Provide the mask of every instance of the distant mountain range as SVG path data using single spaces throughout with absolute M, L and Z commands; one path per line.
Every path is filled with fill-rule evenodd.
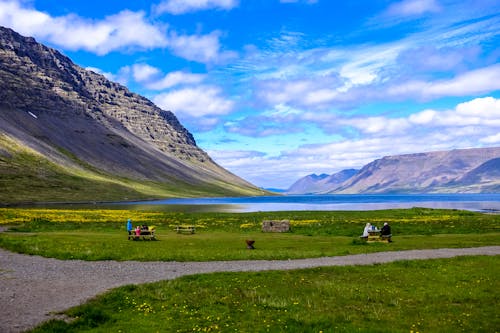
M 479 148 L 389 156 L 371 162 L 359 170 L 345 170 L 332 175 L 309 175 L 298 180 L 285 192 L 289 194 L 318 194 L 399 193 L 500 193 L 500 147 L 492 148 Z
M 0 204 L 45 201 L 108 201 L 181 196 L 221 196 L 260 195 L 263 191 L 219 166 L 202 150 L 198 147 L 192 135 L 178 120 L 172 112 L 160 109 L 149 100 L 130 91 L 126 87 L 108 80 L 103 76 L 75 65 L 71 60 L 57 51 L 38 43 L 32 38 L 22 36 L 10 29 L 0 27 Z
M 286 192 L 288 194 L 313 194 L 324 193 L 329 191 L 339 186 L 345 181 L 354 176 L 359 170 L 353 169 L 347 169 L 331 175 L 325 174 L 318 175 L 312 174 L 304 177 L 295 182 Z

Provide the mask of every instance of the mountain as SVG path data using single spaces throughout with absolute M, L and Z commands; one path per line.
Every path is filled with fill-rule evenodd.
M 500 193 L 500 158 L 494 158 L 482 164 L 478 167 L 468 172 L 462 177 L 452 183 L 456 186 L 468 187 L 469 191 L 476 188 L 475 192 L 481 192 Z
M 457 150 L 390 156 L 373 161 L 362 168 L 357 174 L 328 193 L 460 193 L 500 192 L 500 147 L 490 148 L 461 149 Z
M 202 150 L 198 147 L 192 135 L 178 120 L 172 112 L 160 109 L 149 100 L 130 91 L 126 87 L 108 80 L 103 76 L 75 65 L 71 60 L 57 51 L 38 43 L 32 38 L 22 36 L 10 29 L 0 27 L 0 189 L 0 203 L 47 201 L 80 201 L 123 200 L 180 196 L 258 195 L 264 192 L 219 166 Z
M 288 194 L 318 194 L 328 192 L 338 187 L 339 185 L 353 176 L 358 172 L 358 170 L 352 169 L 347 169 L 331 175 L 325 174 L 318 175 L 312 174 L 304 177 L 295 182 L 286 192 Z

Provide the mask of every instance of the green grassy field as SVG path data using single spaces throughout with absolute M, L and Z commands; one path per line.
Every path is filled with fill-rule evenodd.
M 69 310 L 65 313 L 75 320 L 70 322 L 52 321 L 37 328 L 34 332 L 414 332 L 496 332 L 500 326 L 496 308 L 500 301 L 500 257 L 466 257 L 437 260 L 404 261 L 360 267 L 354 266 L 253 273 L 223 273 L 189 276 L 170 281 L 115 289 L 81 306 Z M 302 258 L 412 249 L 500 245 L 500 216 L 453 210 L 412 209 L 363 212 L 183 213 L 115 210 L 29 209 L 0 209 L 0 224 L 9 227 L 9 231 L 0 233 L 0 247 L 23 253 L 66 259 L 101 260 L 105 259 L 150 261 L 154 260 L 201 261 L 214 260 Z M 380 226 L 386 221 L 392 225 L 394 243 L 366 244 L 358 239 L 366 222 Z M 128 241 L 124 223 L 129 217 L 136 224 L 156 225 L 159 241 Z M 261 222 L 266 219 L 290 219 L 293 232 L 280 234 L 261 232 Z M 195 225 L 198 231 L 193 235 L 176 234 L 173 229 L 177 225 Z M 256 250 L 246 250 L 245 239 L 255 239 Z
M 500 245 L 500 215 L 488 215 L 462 211 L 436 210 L 416 208 L 408 210 L 393 210 L 366 212 L 283 212 L 261 213 L 174 213 L 143 211 L 101 210 L 0 209 L 0 223 L 11 225 L 9 232 L 0 234 L 0 246 L 17 252 L 64 259 L 102 260 L 195 261 L 253 259 L 283 259 L 328 256 L 399 250 L 450 247 L 467 247 L 491 245 Z M 386 221 L 392 225 L 394 243 L 366 244 L 358 239 L 366 221 L 380 226 Z M 156 225 L 158 241 L 128 241 L 125 226 L 126 218 L 132 218 L 134 225 L 141 224 Z M 261 224 L 263 219 L 290 219 L 293 232 L 285 233 L 261 233 Z M 196 225 L 196 232 L 193 236 L 174 233 L 175 225 Z M 247 251 L 245 239 L 255 239 L 255 250 Z

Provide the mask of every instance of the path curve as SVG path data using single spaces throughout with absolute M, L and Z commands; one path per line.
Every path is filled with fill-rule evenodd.
M 326 266 L 367 265 L 404 260 L 427 259 L 474 255 L 500 255 L 500 246 L 489 246 L 489 247 L 400 251 L 305 259 L 287 260 L 216 261 L 212 262 L 137 262 L 62 260 L 19 254 L 0 249 L 0 312 L 2 316 L 0 323 L 0 332 L 22 332 L 52 318 L 55 313 L 83 303 L 93 297 L 110 289 L 129 284 L 137 284 L 177 278 L 181 276 L 202 273 L 299 269 Z

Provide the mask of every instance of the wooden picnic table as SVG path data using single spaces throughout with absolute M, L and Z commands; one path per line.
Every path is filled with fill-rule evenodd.
M 151 229 L 141 229 L 140 233 L 138 236 L 135 231 L 136 230 L 129 231 L 128 240 L 140 240 L 141 238 L 144 240 L 157 240 L 156 238 L 155 229 L 153 228 Z
M 387 242 L 385 243 L 391 242 L 391 236 L 393 235 L 381 235 L 381 231 L 377 229 L 375 230 L 370 230 L 368 231 L 368 235 L 367 242 Z
M 175 231 L 178 233 L 185 233 L 194 234 L 195 232 L 195 226 L 189 225 L 179 225 L 175 227 Z

